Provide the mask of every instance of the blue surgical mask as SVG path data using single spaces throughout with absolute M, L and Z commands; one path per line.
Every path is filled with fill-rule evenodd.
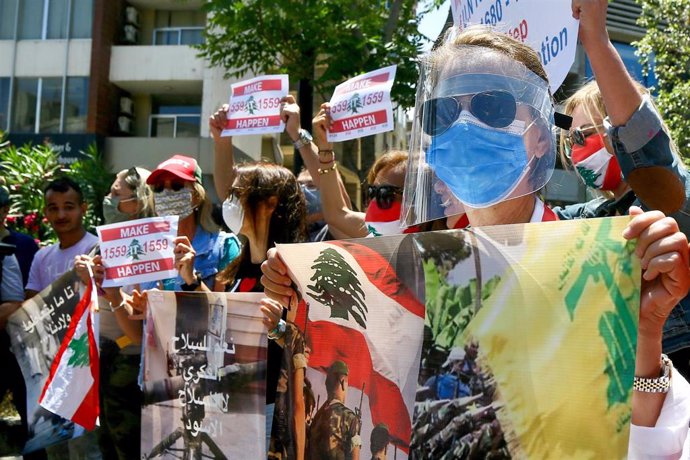
M 470 207 L 481 208 L 493 205 L 509 197 L 527 171 L 528 157 L 522 135 L 525 130 L 524 122 L 516 120 L 507 128 L 490 128 L 468 113 L 464 111 L 453 126 L 443 133 L 432 138 L 427 154 L 427 161 L 438 178 L 442 180 L 457 198 Z
M 301 185 L 305 198 L 307 211 L 307 215 L 316 214 L 321 212 L 321 201 L 320 190 L 314 187 L 309 187 L 302 184 Z

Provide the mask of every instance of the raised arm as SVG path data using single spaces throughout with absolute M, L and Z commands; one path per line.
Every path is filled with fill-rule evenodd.
M 227 113 L 229 108 L 228 104 L 225 104 L 209 117 L 209 129 L 214 142 L 214 184 L 217 195 L 222 201 L 227 197 L 228 191 L 235 179 L 236 171 L 234 161 L 232 142 L 232 137 L 221 137 L 221 133 L 226 125 L 227 117 Z

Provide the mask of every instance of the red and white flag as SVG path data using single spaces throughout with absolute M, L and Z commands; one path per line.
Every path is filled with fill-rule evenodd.
M 69 326 L 56 356 L 51 366 L 50 373 L 39 399 L 40 405 L 51 412 L 76 423 L 88 430 L 94 430 L 99 413 L 99 355 L 97 345 L 97 335 L 94 328 L 95 318 L 92 307 L 97 301 L 96 291 L 92 282 L 88 284 L 85 293 L 75 308 Z
M 302 302 L 295 321 L 299 328 L 305 327 L 304 334 L 310 346 L 308 367 L 325 374 L 334 361 L 341 360 L 347 365 L 349 390 L 358 392 L 349 397 L 346 405 L 352 409 L 358 406 L 361 397 L 363 401 L 362 422 L 366 428 L 383 422 L 388 426 L 392 443 L 407 453 L 409 447 L 413 411 L 422 344 L 425 310 L 419 294 L 408 287 L 418 285 L 413 278 L 418 277 L 423 289 L 423 279 L 414 262 L 407 257 L 416 251 L 400 251 L 400 244 L 406 237 L 372 238 L 356 241 L 335 241 L 302 245 L 279 245 L 278 250 L 303 294 L 308 307 Z M 363 442 L 368 443 L 365 428 L 362 435 Z

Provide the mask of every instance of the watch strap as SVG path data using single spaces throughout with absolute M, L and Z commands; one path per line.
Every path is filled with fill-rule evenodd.
M 293 143 L 295 149 L 299 150 L 305 146 L 311 143 L 312 139 L 312 137 L 308 131 L 304 129 L 300 129 L 299 131 L 299 135 L 298 140 Z
M 634 377 L 633 388 L 636 391 L 648 393 L 666 393 L 669 391 L 671 384 L 671 379 L 673 366 L 671 361 L 665 354 L 661 354 L 661 361 L 662 365 L 661 372 L 661 377 L 653 378 Z

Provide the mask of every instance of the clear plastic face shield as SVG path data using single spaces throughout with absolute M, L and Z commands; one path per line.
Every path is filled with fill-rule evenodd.
M 548 83 L 518 62 L 496 51 L 479 46 L 463 45 L 450 48 L 446 44 L 422 61 L 410 145 L 410 154 L 403 198 L 402 225 L 409 226 L 455 214 L 464 208 L 486 208 L 501 202 L 530 194 L 542 188 L 550 179 L 555 165 L 556 143 L 553 131 L 554 111 Z

